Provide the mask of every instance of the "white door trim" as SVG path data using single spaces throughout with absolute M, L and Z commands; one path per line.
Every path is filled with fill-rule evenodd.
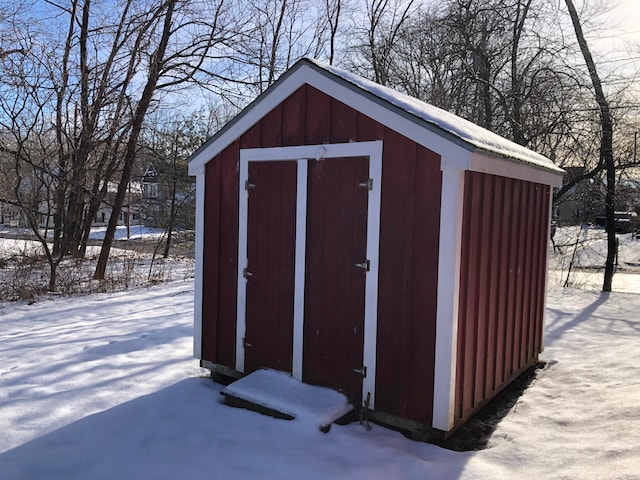
M 381 192 L 382 170 L 382 141 L 372 141 L 318 145 L 241 149 L 239 171 L 239 208 L 237 300 L 236 357 L 236 370 L 243 373 L 245 364 L 243 341 L 246 331 L 246 281 L 243 275 L 243 270 L 247 263 L 247 234 L 248 194 L 244 187 L 248 177 L 249 162 L 258 161 L 298 161 L 296 228 L 294 307 L 293 362 L 292 373 L 295 378 L 302 379 L 305 262 L 306 240 L 307 159 L 351 157 L 369 157 L 369 175 L 373 182 L 373 188 L 370 193 L 368 201 L 367 236 L 367 258 L 370 263 L 370 270 L 367 275 L 365 289 L 364 348 L 363 361 L 368 373 L 363 380 L 362 400 L 366 398 L 367 393 L 371 393 L 370 408 L 375 408 L 375 392 L 379 250 Z

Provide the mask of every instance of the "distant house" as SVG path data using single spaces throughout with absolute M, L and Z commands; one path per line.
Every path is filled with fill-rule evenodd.
M 535 361 L 543 348 L 547 252 L 553 187 L 561 184 L 563 171 L 546 158 L 445 111 L 342 70 L 310 60 L 301 60 L 190 157 L 189 169 L 197 181 L 194 355 L 215 374 L 238 377 L 265 366 L 286 372 L 301 381 L 342 390 L 356 406 L 383 423 L 436 436 L 447 436 Z
M 171 211 L 171 203 L 173 199 L 181 212 L 194 207 L 193 193 L 195 186 L 190 178 L 186 176 L 186 167 L 183 174 L 174 172 L 170 169 L 164 170 L 149 162 L 141 178 L 140 185 L 142 196 L 140 203 L 140 211 L 146 226 L 166 228 Z M 178 215 L 174 220 L 174 227 L 193 228 L 192 215 Z
M 169 197 L 166 187 L 162 182 L 162 173 L 158 171 L 153 163 L 149 162 L 140 180 L 140 186 L 142 194 L 140 204 L 141 212 L 143 216 L 145 225 L 151 227 L 162 227 L 164 223 L 163 220 L 166 214 L 167 204 Z
M 21 224 L 22 216 L 20 212 L 19 208 L 14 205 L 6 200 L 0 199 L 0 225 L 6 225 L 16 227 Z
M 144 200 L 158 199 L 160 190 L 161 192 L 160 183 L 160 179 L 158 173 L 155 168 L 153 163 L 149 163 L 142 177 L 141 183 L 142 191 L 142 196 Z
M 578 224 L 584 222 L 591 223 L 595 222 L 596 217 L 600 212 L 604 203 L 604 192 L 600 185 L 590 179 L 578 182 L 570 191 L 563 195 L 555 208 L 554 216 L 557 221 L 562 224 Z M 565 167 L 566 174 L 563 180 L 564 185 L 565 184 L 580 178 L 585 174 L 586 168 L 582 166 L 572 166 L 570 167 Z

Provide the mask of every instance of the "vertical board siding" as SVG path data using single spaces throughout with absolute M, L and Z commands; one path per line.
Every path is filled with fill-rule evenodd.
M 409 186 L 414 189 L 413 228 L 411 234 L 414 245 L 412 256 L 413 265 L 410 286 L 412 293 L 409 309 L 410 330 L 411 334 L 408 352 L 410 356 L 409 363 L 409 377 L 412 381 L 407 390 L 407 416 L 428 425 L 432 420 L 433 398 L 433 385 L 435 354 L 436 310 L 438 298 L 437 291 L 439 247 L 440 208 L 442 175 L 439 166 L 439 156 L 417 145 L 413 184 Z
M 238 205 L 238 183 L 239 148 L 248 148 L 378 140 L 384 141 L 382 185 L 373 186 L 382 189 L 382 213 L 380 235 L 377 366 L 376 377 L 376 409 L 427 424 L 431 422 L 432 412 L 438 265 L 441 183 L 440 160 L 439 156 L 341 103 L 312 87 L 304 86 L 261 120 L 206 166 L 205 235 L 203 302 L 203 359 L 233 367 L 235 362 L 235 353 Z M 328 268 L 324 260 L 315 258 L 307 263 L 308 281 L 313 286 L 314 276 Z M 322 302 L 311 299 L 304 309 L 322 309 Z M 310 190 L 309 202 L 318 201 L 323 192 Z M 318 240 L 308 235 L 306 248 L 311 249 Z
M 216 346 L 217 354 L 220 361 L 226 365 L 235 365 L 235 343 L 237 308 L 236 296 L 237 292 L 237 281 L 238 209 L 238 195 L 239 189 L 236 168 L 239 151 L 239 143 L 235 142 L 230 147 L 224 150 L 221 154 L 220 214 L 221 218 L 220 227 L 226 234 L 219 237 L 219 273 L 218 288 L 219 292 L 218 303 L 218 336 Z
M 367 178 L 369 158 L 355 157 L 342 159 L 315 160 L 309 161 L 310 183 L 307 225 L 308 246 L 305 291 L 306 307 L 305 311 L 302 377 L 305 382 L 337 388 L 345 392 L 350 400 L 360 402 L 362 387 L 362 377 L 353 370 L 363 366 L 365 277 L 367 272 L 355 265 L 363 262 L 366 254 L 367 190 L 357 185 Z
M 220 239 L 219 232 L 223 230 L 220 221 L 220 189 L 221 162 L 219 156 L 206 164 L 204 239 L 206 246 L 203 253 L 204 272 L 210 272 L 203 276 L 202 333 L 202 357 L 211 361 L 216 358 L 216 348 L 218 336 L 219 282 Z
M 462 243 L 460 304 L 455 422 L 460 424 L 497 393 L 516 375 L 536 361 L 541 342 L 544 298 L 544 278 L 546 274 L 547 219 L 549 206 L 549 187 L 528 182 L 468 171 L 465 176 L 465 192 Z
M 438 157 L 425 149 L 416 148 L 415 144 L 392 130 L 385 129 L 384 134 L 382 202 L 381 221 L 378 317 L 378 348 L 376 408 L 427 424 L 431 422 L 433 394 L 433 367 L 435 359 L 435 331 L 437 294 L 439 219 L 441 188 L 441 176 Z
M 245 340 L 252 346 L 245 348 L 245 374 L 262 367 L 291 372 L 293 348 L 293 318 L 296 198 L 297 170 L 295 162 L 251 162 L 249 166 L 249 181 L 254 185 L 248 192 L 247 268 L 253 273 L 247 280 L 246 325 Z

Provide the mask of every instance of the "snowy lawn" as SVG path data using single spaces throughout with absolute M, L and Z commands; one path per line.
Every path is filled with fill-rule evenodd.
M 460 453 L 413 441 L 375 424 L 371 432 L 358 425 L 333 426 L 327 435 L 303 422 L 278 420 L 222 405 L 219 386 L 199 375 L 204 373 L 192 357 L 192 282 L 183 281 L 117 294 L 41 300 L 31 306 L 23 303 L 0 303 L 0 479 L 252 479 L 256 478 L 467 479 L 638 479 L 640 472 L 640 295 L 556 289 L 549 292 L 546 349 L 542 356 L 549 363 L 497 428 L 485 451 Z

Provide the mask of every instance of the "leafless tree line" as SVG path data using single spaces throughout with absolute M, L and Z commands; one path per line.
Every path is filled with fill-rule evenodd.
M 65 256 L 84 257 L 91 224 L 110 187 L 117 188 L 111 216 L 94 278 L 103 280 L 117 224 L 141 150 L 161 152 L 174 169 L 207 133 L 185 118 L 211 103 L 209 124 L 223 122 L 267 88 L 300 57 L 310 56 L 348 69 L 457 114 L 550 157 L 560 165 L 584 165 L 583 177 L 571 180 L 600 179 L 611 189 L 607 202 L 614 208 L 616 175 L 636 163 L 636 147 L 629 134 L 637 125 L 632 97 L 614 74 L 596 79 L 599 58 L 585 55 L 584 40 L 571 25 L 590 28 L 590 2 L 578 13 L 570 0 L 564 3 L 535 0 L 447 0 L 440 2 L 413 0 L 127 0 L 115 2 L 104 0 L 0 0 L 0 199 L 9 199 L 20 207 L 44 247 L 50 267 L 50 290 L 55 290 L 56 268 Z M 44 232 L 39 223 L 41 211 L 55 212 Z M 601 139 L 611 136 L 611 148 L 601 146 Z M 558 192 L 558 199 L 572 188 L 571 183 Z M 608 164 L 614 173 L 602 179 Z M 603 113 L 605 96 L 609 117 Z M 607 117 L 613 126 L 607 135 Z

